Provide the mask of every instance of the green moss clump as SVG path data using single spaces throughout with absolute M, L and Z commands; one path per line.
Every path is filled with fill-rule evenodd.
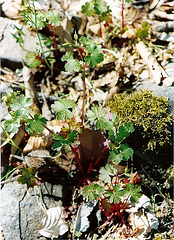
M 140 90 L 130 93 L 126 92 L 119 94 L 115 95 L 115 97 L 110 101 L 108 105 L 110 108 L 111 112 L 115 112 L 118 117 L 124 122 L 131 121 L 135 127 L 137 135 L 135 141 L 141 141 L 145 144 L 147 149 L 152 150 L 157 150 L 160 146 L 160 148 L 168 145 L 172 145 L 172 133 L 173 119 L 171 115 L 168 110 L 168 99 L 164 97 L 160 96 L 153 95 L 151 91 L 145 90 Z

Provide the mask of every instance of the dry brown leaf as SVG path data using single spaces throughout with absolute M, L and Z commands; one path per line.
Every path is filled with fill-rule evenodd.
M 115 94 L 120 92 L 120 88 L 118 86 L 114 86 L 116 87 L 111 88 L 105 100 L 105 104 L 103 105 L 107 105 L 107 103 L 110 102 L 108 101 L 112 99 Z
M 30 136 L 30 138 L 29 138 L 27 143 L 24 149 L 23 148 L 23 152 L 24 154 L 33 150 L 39 149 L 43 149 L 47 147 L 51 146 L 52 142 L 51 136 L 50 134 L 48 135 L 38 134 L 34 136 Z
M 102 77 L 94 82 L 93 87 L 95 89 L 99 87 L 102 87 L 106 85 L 106 86 L 113 87 L 117 84 L 119 75 L 116 71 L 111 71 L 113 72 L 109 72 L 103 77 Z
M 64 18 L 61 22 L 61 25 L 56 28 L 55 33 L 58 37 L 59 35 L 59 39 L 61 43 L 70 42 L 74 41 L 72 39 L 72 34 L 71 32 L 73 28 L 73 24 L 72 23 L 68 18 Z
M 51 239 L 59 237 L 59 235 L 61 235 L 65 234 L 68 230 L 68 224 L 63 220 L 64 218 L 63 213 L 61 207 L 57 206 L 58 207 L 51 208 L 46 211 L 46 215 L 41 222 L 41 227 L 42 227 L 39 231 L 39 232 L 41 235 Z
M 2 9 L 5 15 L 10 18 L 14 19 L 19 18 L 19 14 L 21 6 L 21 0 L 5 0 L 2 5 Z
M 169 79 L 168 80 L 168 76 L 164 69 L 160 66 L 156 59 L 151 53 L 151 52 L 147 46 L 141 41 L 136 46 L 138 52 L 142 58 L 148 66 L 151 73 L 156 83 L 159 84 L 165 79 L 167 78 L 165 84 L 169 84 L 173 82 Z
M 90 25 L 89 27 L 89 31 L 93 32 L 91 33 L 96 35 L 99 36 L 100 32 L 100 24 L 98 23 L 96 24 Z

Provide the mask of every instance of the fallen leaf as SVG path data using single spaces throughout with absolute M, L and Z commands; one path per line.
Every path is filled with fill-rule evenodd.
M 42 219 L 41 223 L 41 227 L 42 227 L 39 231 L 40 234 L 45 237 L 53 239 L 53 238 L 57 238 L 60 236 L 65 234 L 68 230 L 68 225 L 63 219 L 63 215 L 61 207 L 57 206 L 58 207 L 51 208 L 46 211 L 46 216 Z
M 74 224 L 73 229 L 74 227 L 73 234 L 73 238 L 74 240 L 75 233 L 78 232 L 83 232 L 87 231 L 90 225 L 89 219 L 88 218 L 91 213 L 94 209 L 95 205 L 96 207 L 97 201 L 93 201 L 91 202 L 83 203 L 79 208 L 77 212 L 76 218 Z
M 51 145 L 52 143 L 51 135 L 48 135 L 38 134 L 34 136 L 30 136 L 30 138 L 29 138 L 26 146 L 24 147 L 23 152 L 24 154 L 33 150 L 46 148 L 47 147 Z

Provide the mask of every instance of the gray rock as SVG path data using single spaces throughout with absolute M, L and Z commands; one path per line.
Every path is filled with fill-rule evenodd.
M 24 42 L 24 47 L 26 50 L 33 51 L 35 50 L 37 41 L 38 41 L 36 36 L 35 33 L 31 33 L 26 27 L 26 26 L 22 24 L 17 20 L 13 20 L 6 18 L 0 17 L 0 57 L 2 60 L 2 66 L 12 67 L 15 68 L 14 64 L 17 64 L 17 67 L 21 66 L 22 68 L 22 61 L 25 59 L 26 51 L 23 51 L 19 45 L 16 40 L 12 35 L 12 33 L 16 35 L 17 31 L 14 26 L 16 25 L 19 28 L 25 33 Z
M 141 79 L 137 82 L 135 83 L 134 88 L 139 89 L 144 89 L 151 90 L 155 95 L 159 96 L 163 96 L 167 98 L 168 98 L 169 102 L 169 109 L 170 113 L 174 116 L 174 86 L 165 86 L 164 84 L 162 85 L 158 85 L 150 80 L 149 81 L 148 77 L 144 77 L 146 78 Z M 172 78 L 174 78 L 174 62 L 169 62 L 165 67 L 167 74 Z
M 38 196 L 39 192 L 37 188 L 35 193 L 34 189 L 30 189 L 27 193 L 25 186 L 21 185 L 16 182 L 11 183 L 6 183 L 3 187 L 1 191 L 1 222 L 4 235 L 6 240 L 34 240 L 39 239 L 46 240 L 46 238 L 41 236 L 38 231 L 40 226 L 41 221 L 44 216 L 44 212 L 42 209 L 40 204 L 38 203 L 36 195 Z M 53 185 L 49 183 L 45 183 L 41 185 L 43 194 L 43 200 L 47 208 L 55 207 L 62 204 L 61 200 L 63 195 L 62 192 L 62 185 Z

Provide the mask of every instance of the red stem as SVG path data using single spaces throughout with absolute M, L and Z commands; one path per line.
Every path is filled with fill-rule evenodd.
M 85 69 L 82 73 L 83 87 L 83 96 L 82 109 L 81 121 L 81 125 L 83 128 L 84 114 L 85 100 Z
M 106 225 L 113 217 L 115 214 L 113 212 L 111 215 L 102 225 Z
M 43 63 L 45 63 L 45 62 L 41 57 L 37 56 L 35 58 Z
M 71 144 L 70 146 L 73 152 L 74 153 L 78 164 L 82 173 L 84 174 L 84 171 L 80 161 L 79 156 L 77 150 L 77 148 L 73 148 Z
M 106 147 L 105 145 L 100 155 L 95 162 L 93 166 L 93 162 L 91 162 L 91 164 L 89 166 L 87 173 L 88 175 L 91 171 L 93 167 L 94 168 L 97 164 L 101 158 L 103 154 L 106 149 Z

